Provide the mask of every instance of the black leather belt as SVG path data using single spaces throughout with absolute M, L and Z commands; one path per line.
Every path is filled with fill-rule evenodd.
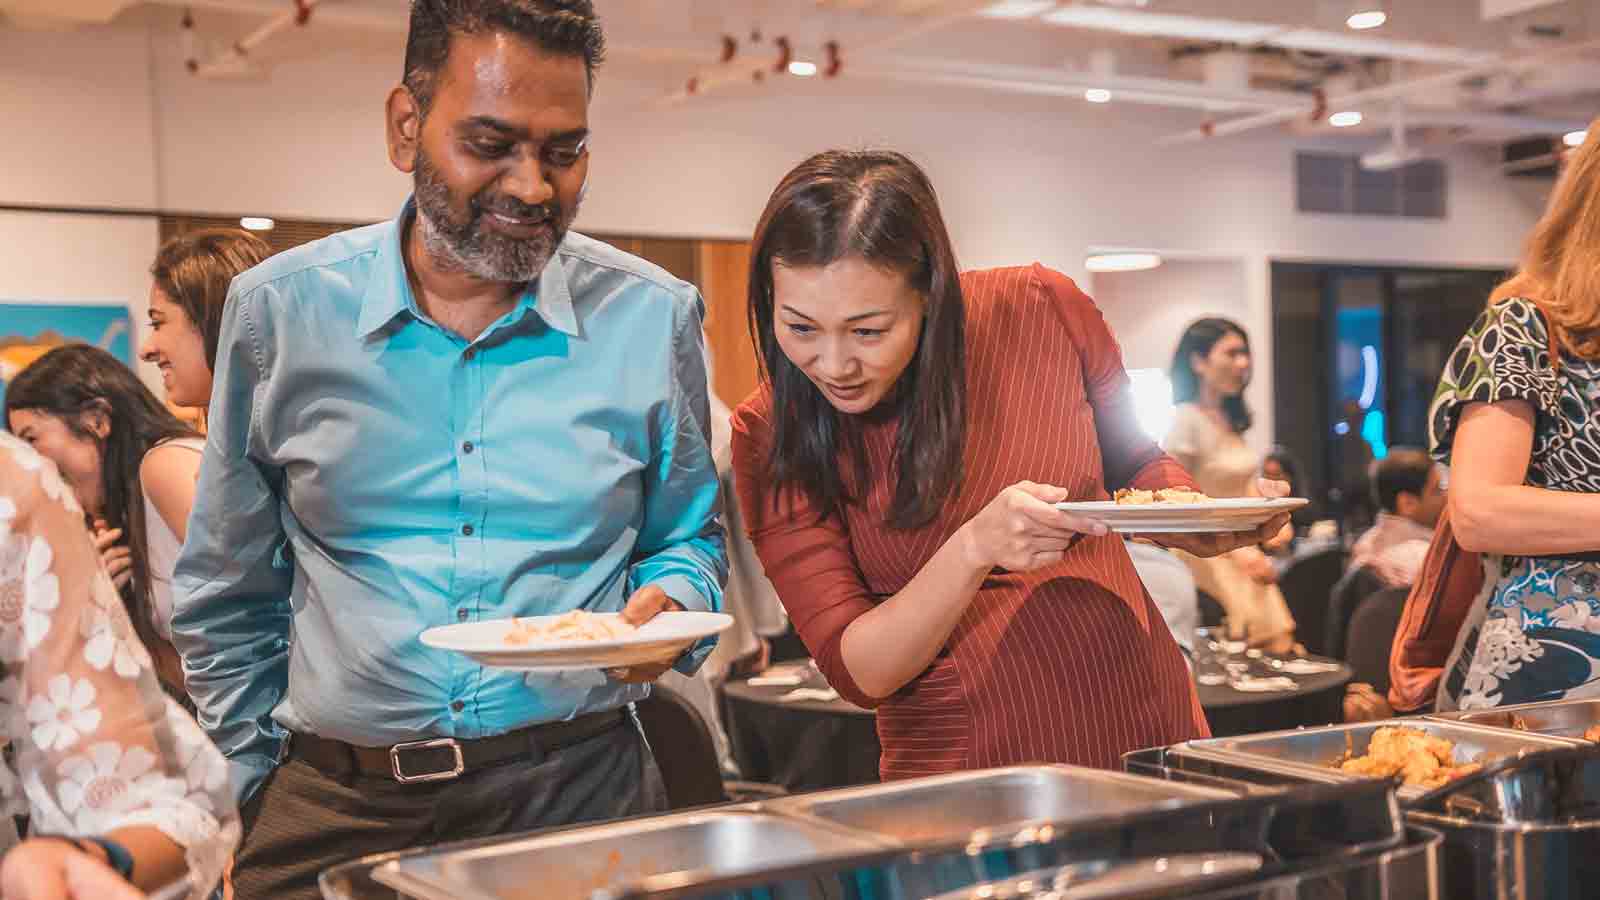
M 544 723 L 495 736 L 477 739 L 436 738 L 399 743 L 388 747 L 363 747 L 309 734 L 291 734 L 285 758 L 304 762 L 329 775 L 359 775 L 390 779 L 405 784 L 452 780 L 472 771 L 518 758 L 537 758 L 596 737 L 625 723 L 628 713 L 625 708 L 583 715 L 568 721 Z

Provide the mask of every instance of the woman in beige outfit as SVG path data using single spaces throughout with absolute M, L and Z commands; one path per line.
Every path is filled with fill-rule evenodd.
M 1251 416 L 1242 396 L 1252 374 L 1248 338 L 1240 326 L 1226 319 L 1210 318 L 1191 323 L 1181 339 L 1171 365 L 1170 377 L 1177 408 L 1172 428 L 1163 444 L 1166 451 L 1180 462 L 1206 494 L 1219 499 L 1254 495 L 1261 459 L 1245 442 L 1242 435 L 1251 425 Z M 1294 622 L 1277 584 L 1273 563 L 1261 547 L 1249 546 L 1209 559 L 1180 554 L 1193 572 L 1197 587 L 1217 600 L 1225 610 L 1230 634 L 1273 652 L 1286 652 L 1294 647 Z M 1286 530 L 1281 539 L 1287 540 L 1292 532 Z

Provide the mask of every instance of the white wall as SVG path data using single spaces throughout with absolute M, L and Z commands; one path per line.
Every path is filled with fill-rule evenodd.
M 1245 275 L 1244 304 L 1235 312 L 1255 337 L 1264 366 L 1269 365 L 1268 260 L 1290 258 L 1483 266 L 1510 264 L 1539 210 L 1540 190 L 1500 176 L 1489 161 L 1464 152 L 1450 157 L 1450 218 L 1442 223 L 1301 215 L 1293 211 L 1291 142 L 1272 134 L 1160 149 L 1152 141 L 1180 120 L 1163 123 L 1159 112 L 961 90 L 822 79 L 708 96 L 666 109 L 652 102 L 666 87 L 616 67 L 602 70 L 592 115 L 595 137 L 591 189 L 578 227 L 598 231 L 746 238 L 773 184 L 805 154 L 830 146 L 891 146 L 917 157 L 937 185 L 962 264 L 973 268 L 1040 260 L 1086 282 L 1080 261 L 1090 246 L 1127 245 L 1242 260 Z M 206 81 L 184 72 L 173 36 L 164 30 L 146 40 L 138 33 L 95 31 L 49 36 L 47 53 L 37 36 L 0 31 L 0 113 L 8 123 L 27 123 L 22 141 L 0 142 L 0 202 L 76 204 L 360 220 L 391 216 L 406 193 L 407 181 L 389 168 L 382 143 L 381 104 L 400 67 L 401 37 L 369 39 L 353 49 L 303 53 L 259 82 Z M 143 294 L 143 277 L 131 280 L 122 293 Z M 0 269 L 0 295 L 12 275 Z
M 133 345 L 135 352 L 147 333 L 148 269 L 158 245 L 158 228 L 154 219 L 145 217 L 0 212 L 0 300 L 59 300 L 63 302 L 127 301 L 133 322 Z M 153 367 L 139 362 L 139 372 L 154 390 L 161 391 L 159 372 Z M 0 332 L 5 331 L 5 323 L 0 321 Z

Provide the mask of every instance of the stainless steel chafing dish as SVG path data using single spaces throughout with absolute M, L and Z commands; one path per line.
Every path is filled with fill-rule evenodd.
M 1425 719 L 1406 719 L 1341 725 L 1192 741 L 1171 749 L 1180 755 L 1186 752 L 1248 772 L 1254 771 L 1274 783 L 1303 780 L 1328 783 L 1363 780 L 1363 776 L 1346 773 L 1334 767 L 1347 753 L 1359 756 L 1366 753 L 1372 734 L 1381 727 L 1400 726 L 1411 728 L 1454 742 L 1457 763 L 1485 762 L 1526 752 L 1574 746 L 1574 741 L 1528 732 L 1514 732 L 1459 723 Z M 1422 796 L 1424 789 L 1408 785 L 1398 788 L 1403 800 Z
M 1435 720 L 1514 730 L 1528 731 L 1551 736 L 1581 740 L 1586 730 L 1600 724 L 1600 700 L 1571 700 L 1506 706 L 1485 710 L 1469 710 L 1435 714 L 1425 717 Z
M 422 900 L 538 900 L 591 897 L 630 884 L 647 891 L 753 872 L 765 867 L 780 868 L 889 849 L 898 845 L 866 833 L 853 833 L 821 822 L 793 819 L 745 807 L 723 812 L 701 812 L 640 819 L 531 836 L 462 849 L 450 849 L 392 860 L 373 870 L 375 879 Z
M 1014 767 L 962 773 L 778 799 L 764 804 L 768 810 L 870 833 L 912 846 L 1009 839 L 1021 833 L 1140 811 L 1166 809 L 1234 798 L 1238 793 L 1211 787 L 1145 778 L 1122 773 L 1051 765 Z
M 1493 710 L 1195 742 L 1129 754 L 1124 763 L 1133 772 L 1160 766 L 1206 780 L 1220 776 L 1255 781 L 1257 790 L 1272 791 L 1297 778 L 1324 783 L 1342 776 L 1326 766 L 1345 750 L 1344 733 L 1352 734 L 1351 749 L 1360 754 L 1372 730 L 1387 725 L 1414 727 L 1457 742 L 1458 759 L 1485 761 L 1485 769 L 1427 792 L 1414 788 L 1401 789 L 1408 823 L 1436 831 L 1444 837 L 1442 860 L 1445 896 L 1467 900 L 1525 900 L 1595 896 L 1600 880 L 1600 746 L 1574 738 L 1600 718 L 1600 702 L 1580 701 L 1524 705 Z M 1514 714 L 1533 731 L 1507 730 Z
M 844 900 L 916 900 L 1042 869 L 1075 866 L 1088 890 L 1098 874 L 1138 872 L 1142 860 L 1253 855 L 1261 861 L 1260 883 L 1278 885 L 1269 892 L 1249 892 L 1246 872 L 1220 872 L 1218 884 L 1238 891 L 1227 897 L 1287 900 L 1328 896 L 1376 900 L 1437 897 L 1437 848 L 1407 836 L 1390 785 L 1378 782 L 1299 788 L 1244 798 L 1226 782 L 1204 786 L 1051 766 L 981 772 L 575 829 L 362 859 L 323 873 L 321 885 L 328 900 L 393 900 L 396 894 L 428 900 L 588 897 L 598 900 L 666 900 L 670 898 L 840 898 Z M 1187 880 L 1160 888 L 1111 879 L 1099 881 L 1097 897 L 1177 897 L 1193 893 Z M 918 833 L 903 827 L 907 816 L 927 815 L 936 827 Z M 887 813 L 868 810 L 873 794 L 883 797 Z M 1105 795 L 1124 787 L 1127 797 Z

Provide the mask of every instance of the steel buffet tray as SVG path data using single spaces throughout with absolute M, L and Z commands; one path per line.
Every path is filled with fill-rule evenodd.
M 1484 710 L 1468 710 L 1434 714 L 1424 717 L 1433 720 L 1464 723 L 1478 726 L 1524 731 L 1582 741 L 1584 731 L 1600 724 L 1600 700 L 1572 700 L 1513 705 Z M 1525 728 L 1517 728 L 1518 719 Z
M 1482 762 L 1531 751 L 1574 746 L 1571 740 L 1528 732 L 1512 732 L 1501 729 L 1424 718 L 1347 724 L 1190 741 L 1177 753 L 1197 753 L 1202 757 L 1229 761 L 1246 770 L 1256 769 L 1277 783 L 1295 780 L 1344 783 L 1365 778 L 1335 769 L 1334 765 L 1347 751 L 1358 756 L 1366 753 L 1372 734 L 1380 728 L 1399 725 L 1420 730 L 1455 743 L 1457 763 Z M 1405 784 L 1397 789 L 1403 800 L 1423 796 L 1425 790 Z
M 1435 830 L 1443 836 L 1442 867 L 1446 896 L 1468 900 L 1556 900 L 1595 896 L 1600 879 L 1600 745 L 1573 738 L 1600 718 L 1600 705 L 1592 701 L 1560 701 L 1482 711 L 1194 742 L 1132 754 L 1126 759 L 1130 770 L 1159 763 L 1198 778 L 1225 776 L 1256 782 L 1258 790 L 1270 790 L 1299 778 L 1322 783 L 1349 777 L 1325 765 L 1343 749 L 1344 733 L 1353 733 L 1354 750 L 1361 753 L 1372 730 L 1385 725 L 1406 725 L 1457 741 L 1467 758 L 1488 753 L 1486 772 L 1463 778 L 1431 793 L 1407 787 L 1400 791 L 1409 823 Z M 1514 713 L 1530 730 L 1507 730 Z
M 322 888 L 328 900 L 392 900 L 395 891 L 424 900 L 542 897 L 641 898 L 733 897 L 913 900 L 1053 866 L 1074 865 L 1106 868 L 1177 855 L 1255 853 L 1264 861 L 1260 877 L 1281 880 L 1316 865 L 1342 867 L 1355 889 L 1338 897 L 1435 897 L 1437 846 L 1407 837 L 1389 784 L 1305 788 L 1241 798 L 1236 785 L 1184 777 L 1160 781 L 1052 765 L 993 770 L 680 814 L 361 859 L 323 873 Z M 1184 896 L 1195 886 L 1184 882 L 1157 894 L 1144 889 L 1138 896 Z M 1382 894 L 1369 869 L 1409 890 Z M 886 798 L 880 810 L 871 809 L 874 792 Z M 1277 893 L 1274 900 L 1320 894 Z

